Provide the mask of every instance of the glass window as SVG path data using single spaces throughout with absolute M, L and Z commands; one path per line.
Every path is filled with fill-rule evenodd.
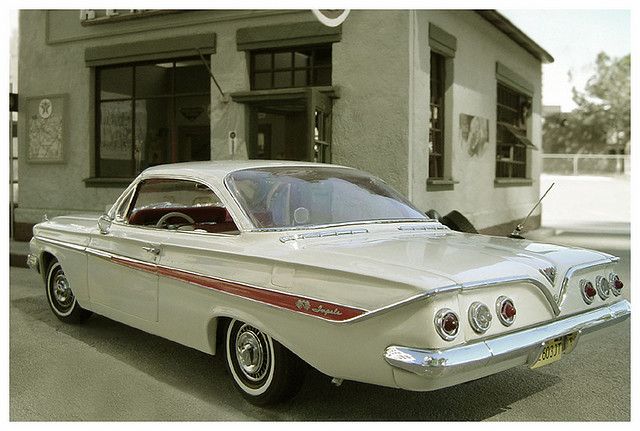
M 497 87 L 497 99 L 496 178 L 526 178 L 527 170 L 527 146 L 526 142 L 528 117 L 530 113 L 531 98 L 499 83 Z
M 320 46 L 318 47 L 252 51 L 251 56 L 251 88 L 255 90 L 278 88 L 331 85 L 332 57 L 332 46 Z
M 207 69 L 200 59 L 178 59 L 149 63 L 137 63 L 125 66 L 109 66 L 96 68 L 96 158 L 96 177 L 130 178 L 152 165 L 182 161 L 210 159 L 210 77 Z
M 290 228 L 370 221 L 425 221 L 426 217 L 401 195 L 382 181 L 358 170 L 332 167 L 275 167 L 234 171 L 226 177 L 225 182 L 255 226 L 259 228 Z
M 238 229 L 218 196 L 205 185 L 192 181 L 168 179 L 150 179 L 142 182 L 138 187 L 135 199 L 130 206 L 128 221 L 130 225 L 145 226 L 171 230 L 204 232 L 213 233 L 237 233 Z
M 429 178 L 444 178 L 444 161 L 445 153 L 444 148 L 445 144 L 444 133 L 444 110 L 445 88 L 445 57 L 435 52 L 431 52 L 430 61 L 430 113 L 429 136 Z

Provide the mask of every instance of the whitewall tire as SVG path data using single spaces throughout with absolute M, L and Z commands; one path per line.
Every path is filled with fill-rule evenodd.
M 235 386 L 247 400 L 256 405 L 269 405 L 282 401 L 295 395 L 301 386 L 304 374 L 304 363 L 295 355 L 265 333 L 249 324 L 234 319 L 228 325 L 225 332 L 225 362 Z
M 73 292 L 69 281 L 60 264 L 57 260 L 53 260 L 49 266 L 46 275 L 45 284 L 47 299 L 50 307 L 57 318 L 66 323 L 78 323 L 82 322 L 91 316 L 91 312 L 80 307 Z

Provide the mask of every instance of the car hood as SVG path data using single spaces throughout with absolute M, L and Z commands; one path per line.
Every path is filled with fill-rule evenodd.
M 613 256 L 595 251 L 500 237 L 462 233 L 444 229 L 406 232 L 396 228 L 356 234 L 321 238 L 297 239 L 285 242 L 284 246 L 296 250 L 290 254 L 296 261 L 313 262 L 322 262 L 322 266 L 412 285 L 422 290 L 431 290 L 446 285 L 457 284 L 462 285 L 514 276 L 533 278 L 550 287 L 553 294 L 558 294 L 564 273 L 574 265 L 599 261 Z M 556 276 L 545 276 L 545 272 Z

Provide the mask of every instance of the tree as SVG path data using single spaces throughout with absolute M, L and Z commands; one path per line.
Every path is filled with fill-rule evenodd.
M 543 149 L 545 153 L 621 153 L 629 151 L 630 141 L 630 54 L 620 58 L 613 58 L 602 52 L 596 57 L 594 73 L 587 82 L 582 92 L 573 87 L 573 99 L 577 106 L 571 113 L 560 113 L 547 116 L 543 126 Z

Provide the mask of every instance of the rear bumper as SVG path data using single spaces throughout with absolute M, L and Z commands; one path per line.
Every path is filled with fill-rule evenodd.
M 394 373 L 398 386 L 416 390 L 431 390 L 475 379 L 519 365 L 533 363 L 539 356 L 547 342 L 559 337 L 577 332 L 578 337 L 624 320 L 630 316 L 630 303 L 624 299 L 613 304 L 538 326 L 494 338 L 441 350 L 428 350 L 396 346 L 389 346 L 384 353 L 385 360 L 396 369 Z M 405 373 L 396 373 L 398 369 L 414 374 L 414 379 Z M 414 380 L 419 376 L 422 382 Z

